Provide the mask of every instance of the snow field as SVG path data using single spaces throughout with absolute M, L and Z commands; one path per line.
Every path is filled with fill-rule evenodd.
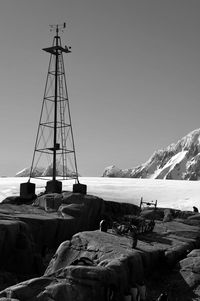
M 139 205 L 142 196 L 145 201 L 158 200 L 158 207 L 165 207 L 183 210 L 192 210 L 192 207 L 195 206 L 200 209 L 200 181 L 168 180 L 142 179 L 118 178 L 90 177 L 79 177 L 80 183 L 87 185 L 88 194 L 92 194 L 101 197 L 106 200 L 110 200 L 118 202 L 125 202 Z M 28 182 L 28 178 L 10 177 L 0 178 L 0 202 L 8 196 L 15 195 L 19 195 L 19 191 L 20 183 Z M 44 191 L 46 184 L 46 180 L 35 179 L 31 179 L 31 182 L 36 183 L 36 193 Z M 63 190 L 67 190 L 72 191 L 73 180 L 65 180 L 63 183 Z

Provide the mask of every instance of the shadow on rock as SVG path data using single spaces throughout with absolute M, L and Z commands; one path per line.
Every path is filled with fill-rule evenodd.
M 195 300 L 197 299 L 194 299 L 199 297 L 200 296 L 194 293 L 194 288 L 191 288 L 182 276 L 180 272 L 175 270 L 173 272 L 169 270 L 165 269 L 167 270 L 162 270 L 162 273 L 158 272 L 154 273 L 147 281 L 147 285 L 148 289 L 147 293 L 148 297 L 148 301 L 158 300 L 157 299 L 159 295 L 165 291 L 168 295 L 169 300 L 184 301 L 182 300 L 187 301 Z
M 172 241 L 171 240 L 164 237 L 164 234 L 155 233 L 154 231 L 154 233 L 144 234 L 146 235 L 140 234 L 138 237 L 140 241 L 141 239 L 141 241 L 149 243 L 154 242 L 164 244 L 171 245 L 172 243 Z

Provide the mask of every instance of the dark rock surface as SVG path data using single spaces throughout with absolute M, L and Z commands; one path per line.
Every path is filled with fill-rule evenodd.
M 31 205 L 24 204 L 20 205 L 10 204 L 7 199 L 6 204 L 0 204 L 0 254 L 1 266 L 6 268 L 8 277 L 15 272 L 33 276 L 35 277 L 12 286 L 12 281 L 5 287 L 6 274 L 0 274 L 0 288 L 5 290 L 0 291 L 0 299 L 9 297 L 16 300 L 45 301 L 58 301 L 62 300 L 75 301 L 102 301 L 106 300 L 121 301 L 130 299 L 132 294 L 142 291 L 139 296 L 143 296 L 146 288 L 149 301 L 154 300 L 162 293 L 162 289 L 168 289 L 172 300 L 195 300 L 196 296 L 200 298 L 200 288 L 198 289 L 200 281 L 200 254 L 199 250 L 200 244 L 200 225 L 199 214 L 168 209 L 158 208 L 154 211 L 150 209 L 142 211 L 143 218 L 156 218 L 156 223 L 153 232 L 139 234 L 136 248 L 132 249 L 132 237 L 124 235 L 118 235 L 109 228 L 108 233 L 97 230 L 102 217 L 110 217 L 112 222 L 115 218 L 120 219 L 124 216 L 133 216 L 138 214 L 138 207 L 128 204 L 119 204 L 112 202 L 105 202 L 101 199 L 94 197 L 66 192 L 61 195 L 54 194 L 41 196 Z M 44 256 L 48 249 L 54 250 L 58 248 L 44 272 Z M 170 270 L 178 262 L 174 271 Z M 180 287 L 183 293 L 177 293 Z
M 160 287 L 160 291 L 164 290 L 168 292 L 169 300 L 183 301 L 200 300 L 200 249 L 195 249 L 189 253 L 186 258 L 180 260 L 176 267 L 172 270 L 165 271 L 156 276 L 154 275 L 151 279 L 148 284 L 152 289 L 152 296 L 155 296 L 155 291 L 157 290 L 156 285 L 156 281 L 160 281 L 162 284 Z
M 107 220 L 112 222 L 112 221 L 125 215 L 139 215 L 140 211 L 139 207 L 133 204 L 126 203 L 122 203 L 110 201 L 104 201 L 104 216 Z
M 132 249 L 132 241 L 131 237 L 117 235 L 110 230 L 106 233 L 98 230 L 82 232 L 75 234 L 71 239 L 62 243 L 53 257 L 46 270 L 44 276 L 30 280 L 24 282 L 8 288 L 0 293 L 0 297 L 5 297 L 9 291 L 12 291 L 13 297 L 20 300 L 38 300 L 42 301 L 51 300 L 88 301 L 93 300 L 98 301 L 108 300 L 108 295 L 113 296 L 110 300 L 121 301 L 127 295 L 131 296 L 134 290 L 144 288 L 144 283 L 147 284 L 147 293 L 149 296 L 148 300 L 151 300 L 153 286 L 148 279 L 152 279 L 152 273 L 162 268 L 165 269 L 186 256 L 188 252 L 199 246 L 200 240 L 200 227 L 186 224 L 178 220 L 174 220 L 167 222 L 157 221 L 153 232 L 149 233 L 141 234 L 136 248 Z M 184 282 L 187 288 L 187 294 L 191 294 L 193 286 L 188 280 Z M 183 270 L 174 275 L 173 281 L 177 275 L 183 279 Z M 179 269 L 185 268 L 188 264 L 183 265 L 181 260 Z M 194 257 L 188 257 L 188 259 L 194 262 Z M 158 298 L 158 289 L 154 296 Z M 195 269 L 198 270 L 198 264 Z
M 45 257 L 45 253 L 50 249 L 54 250 L 64 241 L 71 238 L 74 234 L 80 231 L 97 229 L 100 221 L 103 209 L 103 200 L 99 198 L 88 195 L 83 195 L 64 192 L 61 196 L 57 194 L 45 195 L 37 198 L 33 204 L 23 204 L 19 205 L 20 198 L 17 199 L 18 206 L 13 203 L 13 198 L 7 198 L 5 202 L 0 204 L 0 261 L 1 269 L 6 271 L 23 275 L 40 275 L 44 272 L 44 268 L 41 257 Z
M 0 223 L 0 263 L 1 269 L 6 269 L 11 272 L 15 271 L 19 271 L 23 274 L 27 274 L 34 269 L 34 257 L 33 242 L 31 233 L 27 224 L 17 219 L 11 219 L 5 216 L 1 216 Z

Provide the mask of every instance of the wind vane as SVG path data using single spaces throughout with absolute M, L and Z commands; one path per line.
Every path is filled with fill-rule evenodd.
M 79 183 L 77 164 L 71 116 L 68 95 L 63 57 L 63 53 L 71 53 L 71 47 L 63 47 L 58 33 L 66 28 L 66 23 L 60 25 L 50 25 L 50 30 L 55 31 L 55 35 L 53 39 L 53 43 L 51 47 L 45 48 L 42 50 L 50 54 L 50 58 L 42 106 L 35 144 L 29 179 L 28 183 L 22 183 L 20 187 L 20 196 L 24 198 L 35 193 L 35 184 L 29 182 L 31 178 L 43 178 L 47 179 L 48 175 L 53 178 L 46 183 L 46 193 L 61 193 L 62 189 L 62 183 L 60 180 L 75 179 L 75 183 L 73 186 L 73 192 L 86 193 L 86 186 Z M 41 167 L 46 167 L 46 168 L 41 175 Z

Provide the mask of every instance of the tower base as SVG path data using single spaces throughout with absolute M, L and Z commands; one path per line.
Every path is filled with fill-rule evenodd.
M 87 185 L 82 184 L 78 183 L 76 184 L 74 184 L 73 187 L 73 193 L 76 193 L 87 194 Z
M 31 200 L 35 198 L 36 197 L 35 190 L 35 184 L 33 183 L 27 182 L 25 183 L 21 183 L 20 186 L 20 197 L 23 199 Z
M 46 184 L 46 193 L 61 193 L 62 191 L 62 182 L 61 182 L 57 180 L 50 180 L 52 181 L 48 181 Z

